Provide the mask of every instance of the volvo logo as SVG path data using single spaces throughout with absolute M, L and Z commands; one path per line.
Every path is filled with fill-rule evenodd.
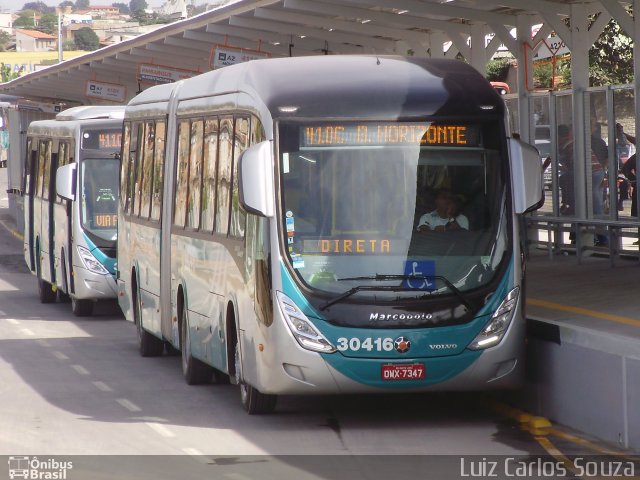
M 394 342 L 394 346 L 397 352 L 401 353 L 405 353 L 410 350 L 411 344 L 411 343 L 409 339 L 405 337 L 402 336 L 397 338 Z

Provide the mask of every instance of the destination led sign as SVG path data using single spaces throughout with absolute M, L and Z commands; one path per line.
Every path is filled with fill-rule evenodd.
M 82 149 L 105 150 L 116 151 L 121 148 L 122 134 L 121 129 L 96 130 L 92 129 L 90 130 L 84 130 L 82 138 Z
M 112 229 L 117 227 L 117 214 L 96 214 L 93 218 L 94 222 L 93 223 L 95 228 L 101 228 Z
M 361 124 L 326 124 L 301 126 L 300 131 L 300 148 L 320 147 L 400 145 L 398 146 L 438 146 L 475 147 L 480 145 L 480 133 L 477 125 L 465 125 L 434 123 L 430 124 L 422 123 L 363 123 Z
M 121 145 L 122 137 L 122 132 L 112 132 L 110 133 L 100 133 L 98 139 L 98 143 L 99 149 L 119 149 Z

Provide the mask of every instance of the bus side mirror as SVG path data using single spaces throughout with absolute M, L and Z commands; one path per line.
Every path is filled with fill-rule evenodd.
M 240 157 L 238 167 L 239 183 L 239 197 L 241 205 L 250 213 L 256 214 L 265 217 L 272 217 L 274 213 L 275 191 L 273 177 L 272 154 L 272 145 L 270 141 L 263 141 L 247 149 Z
M 75 183 L 76 163 L 59 167 L 56 172 L 56 193 L 62 198 L 73 201 L 75 200 Z
M 532 146 L 517 139 L 509 138 L 509 148 L 512 184 L 513 200 L 514 210 L 516 214 L 522 214 L 537 210 L 543 205 L 544 201 L 542 166 L 538 151 Z

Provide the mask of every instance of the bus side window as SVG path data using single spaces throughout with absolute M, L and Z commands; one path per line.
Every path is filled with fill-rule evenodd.
M 265 140 L 265 135 L 264 130 L 262 124 L 258 118 L 252 115 L 251 120 L 251 131 L 250 146 L 261 142 Z
M 230 205 L 232 173 L 233 137 L 233 116 L 221 117 L 220 123 L 219 142 L 219 153 L 218 160 L 219 164 L 218 175 L 216 217 L 216 233 L 226 235 L 228 231 L 228 227 L 230 218 Z
M 43 182 L 44 176 L 45 154 L 45 142 L 41 140 L 38 146 L 38 165 L 36 183 L 36 189 L 35 196 L 42 197 Z
M 124 125 L 123 134 L 123 142 L 121 160 L 120 187 L 120 198 L 122 209 L 126 212 L 130 202 L 128 186 L 129 172 L 129 165 L 131 141 L 131 124 L 127 121 Z
M 174 224 L 183 228 L 185 224 L 188 182 L 189 151 L 190 123 L 188 120 L 184 120 L 179 123 L 177 153 L 176 160 L 175 197 Z
M 203 196 L 201 220 L 201 230 L 209 232 L 213 232 L 215 223 L 217 175 L 218 141 L 219 127 L 218 118 L 205 120 L 204 139 L 203 187 Z
M 155 139 L 155 126 L 154 122 L 146 122 L 145 127 L 145 141 L 142 172 L 142 179 L 140 207 L 140 218 L 148 219 L 149 215 L 151 196 L 151 190 L 153 170 L 153 166 Z
M 164 121 L 157 121 L 155 128 L 155 144 L 154 167 L 152 193 L 151 208 L 151 219 L 155 221 L 159 221 L 162 207 L 163 183 L 163 170 L 165 150 L 166 132 Z
M 232 176 L 233 180 L 232 201 L 231 226 L 230 234 L 235 237 L 243 238 L 245 233 L 246 214 L 240 205 L 238 187 L 238 161 L 241 154 L 248 148 L 250 131 L 248 118 L 244 118 L 238 117 L 235 122 L 233 156 L 233 171 Z
M 189 185 L 188 192 L 187 221 L 186 226 L 196 230 L 199 228 L 200 219 L 201 201 L 202 168 L 203 146 L 203 120 L 194 120 L 191 125 L 190 143 L 189 168 Z
M 135 181 L 133 195 L 133 209 L 132 214 L 138 216 L 140 213 L 142 181 L 144 161 L 145 133 L 145 124 L 141 122 L 138 126 L 137 145 L 137 150 L 135 156 Z
M 58 144 L 57 162 L 56 173 L 58 168 L 66 165 L 66 157 L 68 154 L 67 143 L 61 140 Z M 62 204 L 62 198 L 55 193 L 54 192 L 52 200 L 58 204 Z M 55 176 L 52 180 L 53 186 L 52 190 L 55 192 Z
M 43 199 L 47 200 L 51 200 L 51 178 L 52 156 L 52 141 L 53 140 L 49 139 L 44 142 L 44 158 L 43 181 L 43 186 L 42 195 Z
M 32 170 L 31 170 L 33 162 L 32 155 L 32 138 L 28 136 L 27 141 L 25 163 L 25 173 L 23 179 L 22 191 L 24 196 L 27 196 L 33 193 L 32 191 L 31 178 Z

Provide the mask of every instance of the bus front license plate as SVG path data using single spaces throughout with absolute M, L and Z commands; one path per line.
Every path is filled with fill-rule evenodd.
M 391 364 L 389 365 L 383 365 L 381 372 L 382 379 L 388 381 L 415 380 L 420 380 L 425 378 L 426 374 L 425 364 Z

